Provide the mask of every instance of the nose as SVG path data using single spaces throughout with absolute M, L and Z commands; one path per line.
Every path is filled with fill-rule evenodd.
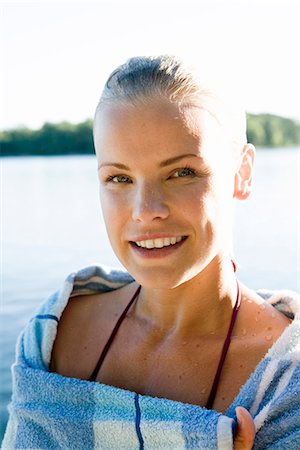
M 143 222 L 147 223 L 152 221 L 156 219 L 166 219 L 169 215 L 169 210 L 163 190 L 151 184 L 144 184 L 138 187 L 134 195 L 132 211 L 132 217 L 134 221 Z

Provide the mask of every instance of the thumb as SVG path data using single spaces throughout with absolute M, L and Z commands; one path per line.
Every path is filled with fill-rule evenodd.
M 237 430 L 234 441 L 234 450 L 251 450 L 254 441 L 255 435 L 255 428 L 253 420 L 250 414 L 245 408 L 241 407 L 237 407 L 236 410 L 237 419 L 238 423 Z

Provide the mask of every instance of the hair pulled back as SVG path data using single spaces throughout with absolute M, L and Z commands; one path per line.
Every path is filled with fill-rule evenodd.
M 96 115 L 101 106 L 108 103 L 129 104 L 135 105 L 148 103 L 158 98 L 166 99 L 181 106 L 195 106 L 205 110 L 216 119 L 226 132 L 235 148 L 240 149 L 246 142 L 246 120 L 245 113 L 239 110 L 235 110 L 232 102 L 225 101 L 221 94 L 216 90 L 201 82 L 197 72 L 189 67 L 180 59 L 171 55 L 161 55 L 159 56 L 150 56 L 132 57 L 112 72 L 105 85 L 96 110 Z
M 193 78 L 193 74 L 189 71 L 177 57 L 165 55 L 154 57 L 135 57 L 131 58 L 125 63 L 112 72 L 107 81 L 101 97 L 100 102 L 111 101 L 123 101 L 135 104 L 145 101 L 157 96 L 164 97 L 173 102 L 182 102 L 185 98 L 195 94 L 199 91 L 199 87 Z

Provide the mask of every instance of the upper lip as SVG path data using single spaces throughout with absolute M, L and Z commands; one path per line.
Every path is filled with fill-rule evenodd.
M 136 236 L 130 239 L 128 241 L 135 242 L 150 240 L 158 239 L 161 238 L 184 237 L 187 235 L 176 233 L 168 233 L 164 232 L 166 233 L 157 233 L 149 234 L 149 233 Z

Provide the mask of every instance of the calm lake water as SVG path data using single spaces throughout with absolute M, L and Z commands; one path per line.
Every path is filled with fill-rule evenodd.
M 109 246 L 99 206 L 95 156 L 77 156 L 73 157 L 10 158 L 2 159 L 3 212 L 2 285 L 2 314 L 0 331 L 1 359 L 0 376 L 1 380 L 0 439 L 3 434 L 7 416 L 6 408 L 10 397 L 11 385 L 10 367 L 14 359 L 14 349 L 17 336 L 34 310 L 50 293 L 59 288 L 65 277 L 72 271 L 98 262 L 111 266 L 121 266 Z M 239 279 L 253 288 L 287 289 L 300 290 L 299 270 L 300 162 L 300 149 L 258 150 L 253 194 L 247 202 L 238 204 L 236 210 L 234 241 L 235 252 L 239 266 Z

